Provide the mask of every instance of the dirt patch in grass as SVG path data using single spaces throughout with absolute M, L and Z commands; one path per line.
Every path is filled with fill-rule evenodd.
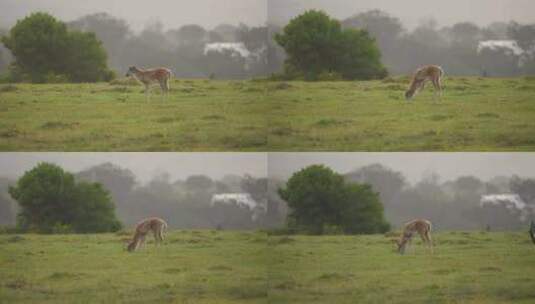
M 518 90 L 523 91 L 535 91 L 535 86 L 532 86 L 525 85 L 517 87 Z
M 7 138 L 13 138 L 18 136 L 21 135 L 21 132 L 17 129 L 13 127 L 8 127 L 7 129 L 1 132 L 0 133 L 0 137 Z
M 486 112 L 484 113 L 480 113 L 476 115 L 476 117 L 481 118 L 500 118 L 500 115 L 498 114 Z
M 470 89 L 470 87 L 469 86 L 457 85 L 452 85 L 454 86 L 450 86 L 446 89 L 450 90 L 455 91 L 465 91 Z
M 25 238 L 21 236 L 15 235 L 17 236 L 13 236 L 7 239 L 6 240 L 7 243 L 15 243 L 20 242 L 25 240 Z
M 177 274 L 185 271 L 184 269 L 178 268 L 168 268 L 162 271 L 165 273 L 168 274 Z
M 7 85 L 0 86 L 0 92 L 13 92 L 18 91 L 18 87 L 14 85 L 9 84 Z
M 204 120 L 225 120 L 225 117 L 220 115 L 208 115 L 201 118 Z
M 334 273 L 325 273 L 317 277 L 318 280 L 345 280 L 351 277 L 353 275 L 348 274 Z
M 440 269 L 432 271 L 433 274 L 438 275 L 447 275 L 455 272 L 455 270 L 453 269 Z
M 21 278 L 19 278 L 8 282 L 3 285 L 6 287 L 12 289 L 22 289 L 29 288 L 31 287 L 31 283 L 30 283 L 25 280 Z
M 293 129 L 288 127 L 276 127 L 278 128 L 274 128 L 271 132 L 271 134 L 278 136 L 285 136 L 289 135 L 293 133 Z
M 498 267 L 494 267 L 490 266 L 489 267 L 485 267 L 479 268 L 479 271 L 482 272 L 501 272 L 502 270 L 502 269 Z
M 257 87 L 244 87 L 246 88 L 242 88 L 242 92 L 251 93 L 255 93 L 262 92 L 262 89 Z
M 269 242 L 270 244 L 277 245 L 287 244 L 296 242 L 297 241 L 293 238 L 286 236 L 282 236 L 284 237 L 270 239 Z
M 155 120 L 156 123 L 170 123 L 178 121 L 182 120 L 181 119 L 177 117 L 163 117 Z
M 294 281 L 283 281 L 285 282 L 278 283 L 274 285 L 273 286 L 274 289 L 286 290 L 290 290 L 298 288 L 300 286 Z
M 285 82 L 281 82 L 276 84 L 275 84 L 271 86 L 270 85 L 270 89 L 275 90 L 286 90 L 294 87 L 290 84 Z
M 433 115 L 429 118 L 433 121 L 442 121 L 447 120 L 453 117 L 451 115 L 435 114 L 437 115 Z
M 44 129 L 71 129 L 79 125 L 79 123 L 66 123 L 58 121 L 50 121 L 45 123 L 39 128 Z
M 222 265 L 217 265 L 215 266 L 209 267 L 208 270 L 215 271 L 232 271 L 233 269 L 233 268 L 228 266 Z
M 48 277 L 48 278 L 53 280 L 70 279 L 77 279 L 81 277 L 82 275 L 77 273 L 61 272 L 55 272 Z
M 260 286 L 256 287 L 255 285 L 254 287 L 248 286 L 244 286 L 242 287 L 238 287 L 232 288 L 228 290 L 228 294 L 233 298 L 240 299 L 250 299 L 263 298 L 267 298 L 268 295 L 267 288 Z
M 345 124 L 343 123 L 345 122 L 330 118 L 325 118 L 327 119 L 322 119 L 316 122 L 315 125 L 321 127 L 326 127 L 338 125 Z

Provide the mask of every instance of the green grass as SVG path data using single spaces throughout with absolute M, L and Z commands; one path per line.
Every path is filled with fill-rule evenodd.
M 535 296 L 535 247 L 526 233 L 445 232 L 435 234 L 435 252 L 432 256 L 417 240 L 404 257 L 395 253 L 393 243 L 385 236 L 268 236 L 259 232 L 172 231 L 163 245 L 157 249 L 151 241 L 141 251 L 132 254 L 122 250 L 127 235 L 68 235 L 64 236 L 12 235 L 0 235 L 0 303 L 113 303 L 117 302 L 138 303 L 475 303 L 532 303 Z
M 151 239 L 142 250 L 132 254 L 123 250 L 127 235 L 83 235 L 49 236 L 23 235 L 18 240 L 11 235 L 0 235 L 0 303 L 174 303 L 264 303 L 267 296 L 266 279 L 266 234 L 242 233 L 225 233 L 206 231 L 176 231 L 168 234 L 164 245 L 156 248 Z
M 251 81 L 176 80 L 171 83 L 171 95 L 166 101 L 162 101 L 159 89 L 154 88 L 150 102 L 146 102 L 141 85 L 127 85 L 121 82 L 114 85 L 105 83 L 93 84 L 56 84 L 34 85 L 28 84 L 0 85 L 0 150 L 5 151 L 257 151 L 266 149 L 267 124 L 265 115 L 267 107 L 263 83 Z
M 535 247 L 531 242 L 527 233 L 473 233 L 454 232 L 435 234 L 434 238 L 436 245 L 433 256 L 416 240 L 404 256 L 395 253 L 393 244 L 390 239 L 383 236 L 343 236 L 321 237 L 295 236 L 269 240 L 274 246 L 269 270 L 271 303 L 455 303 L 532 303 L 535 296 Z
M 496 79 L 469 77 L 448 77 L 444 79 L 445 92 L 441 102 L 433 102 L 431 84 L 410 102 L 404 100 L 404 91 L 408 83 L 408 78 L 390 78 L 380 81 L 330 82 L 288 82 L 285 86 L 275 83 L 270 84 L 269 96 L 270 104 L 268 146 L 271 151 L 535 151 L 535 78 Z
M 380 81 L 326 82 L 218 81 L 202 80 L 174 80 L 170 98 L 162 103 L 158 90 L 154 90 L 151 101 L 147 103 L 139 85 L 83 84 L 34 85 L 22 84 L 0 86 L 0 150 L 5 151 L 535 151 L 535 78 L 498 79 L 467 77 L 446 77 L 444 99 L 434 103 L 430 86 L 411 102 L 404 101 L 403 95 L 408 78 L 390 78 Z

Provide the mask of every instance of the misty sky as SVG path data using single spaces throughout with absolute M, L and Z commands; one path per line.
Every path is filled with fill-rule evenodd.
M 52 162 L 71 172 L 77 172 L 102 163 L 110 162 L 124 168 L 130 169 L 138 178 L 143 183 L 164 172 L 170 173 L 172 180 L 183 179 L 189 176 L 202 174 L 217 179 L 230 174 L 242 176 L 248 174 L 257 177 L 266 177 L 266 155 L 262 153 L 0 153 L 0 176 L 4 177 L 17 178 L 40 162 Z
M 472 175 L 484 180 L 499 176 L 506 176 L 517 175 L 523 177 L 535 177 L 535 153 L 271 153 L 269 157 L 268 173 L 272 177 L 288 178 L 293 173 L 307 166 L 315 164 L 323 164 L 340 173 L 345 173 L 358 168 L 375 163 L 379 163 L 396 171 L 401 171 L 410 183 L 415 183 L 434 172 L 440 175 L 441 181 L 452 180 L 461 176 Z
M 127 0 L 0 0 L 0 25 L 5 27 L 13 25 L 17 19 L 24 17 L 34 11 L 43 11 L 48 12 L 65 21 L 69 21 L 88 14 L 99 12 L 105 12 L 128 21 L 135 30 L 139 30 L 145 26 L 158 20 L 162 22 L 165 28 L 176 28 L 186 24 L 199 24 L 207 28 L 212 28 L 222 23 L 237 25 L 241 22 L 250 25 L 263 25 L 266 21 L 267 7 L 266 0 L 153 0 L 149 1 Z
M 423 21 L 433 18 L 441 25 L 449 25 L 459 22 L 470 21 L 480 25 L 486 25 L 492 22 L 516 20 L 521 23 L 535 23 L 535 1 L 531 0 L 448 0 L 444 1 L 434 0 L 268 0 L 268 21 L 278 24 L 284 24 L 291 18 L 308 9 L 321 9 L 340 20 L 360 12 L 372 9 L 380 9 L 387 12 L 391 15 L 399 18 L 409 29 L 414 27 Z

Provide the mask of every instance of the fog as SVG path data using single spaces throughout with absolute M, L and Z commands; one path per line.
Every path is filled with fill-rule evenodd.
M 483 77 L 509 77 L 535 74 L 535 15 L 531 14 L 535 6 L 535 2 L 527 0 L 464 0 L 441 1 L 410 0 L 406 1 L 388 0 L 377 1 L 321 0 L 223 0 L 181 1 L 162 0 L 147 2 L 121 0 L 113 1 L 96 0 L 88 2 L 52 0 L 5 0 L 0 2 L 0 33 L 6 33 L 17 20 L 37 11 L 46 11 L 65 23 L 70 29 L 96 33 L 108 55 L 108 66 L 121 76 L 129 66 L 136 65 L 143 67 L 166 66 L 179 78 L 242 79 L 266 76 L 284 71 L 285 51 L 269 36 L 281 31 L 290 19 L 310 9 L 321 9 L 340 21 L 344 28 L 365 29 L 375 38 L 382 55 L 382 62 L 392 76 L 412 74 L 417 67 L 426 64 L 437 64 L 442 66 L 447 75 L 475 75 Z M 8 50 L 0 44 L 0 75 L 9 72 L 8 66 L 14 59 Z
M 494 22 L 506 22 L 514 20 L 520 23 L 535 23 L 535 16 L 533 12 L 535 8 L 535 2 L 530 0 L 458 0 L 440 1 L 418 0 L 360 0 L 356 1 L 350 0 L 269 0 L 268 5 L 268 19 L 270 23 L 284 25 L 292 18 L 308 9 L 320 9 L 339 19 L 345 19 L 352 15 L 374 9 L 379 9 L 399 18 L 409 28 L 413 28 L 423 21 L 433 19 L 445 26 L 460 22 L 470 21 L 482 26 Z
M 270 177 L 286 179 L 294 172 L 312 164 L 323 164 L 340 173 L 345 173 L 373 163 L 379 163 L 396 171 L 401 171 L 410 183 L 415 183 L 435 172 L 443 179 L 455 179 L 462 176 L 472 175 L 482 179 L 488 179 L 498 176 L 517 175 L 527 177 L 535 177 L 535 155 L 531 153 L 270 153 L 268 170 Z
M 384 207 L 386 219 L 395 227 L 400 227 L 404 223 L 415 218 L 425 218 L 432 221 L 436 230 L 525 230 L 530 220 L 535 219 L 535 155 L 531 153 L 307 153 L 303 154 L 291 153 L 270 153 L 268 172 L 273 184 L 282 185 L 294 173 L 308 166 L 316 164 L 326 166 L 343 175 L 347 182 L 370 184 L 379 195 Z M 277 201 L 275 187 L 271 187 L 269 197 Z
M 108 192 L 116 208 L 117 216 L 126 227 L 130 227 L 141 219 L 151 216 L 164 217 L 172 228 L 189 229 L 252 229 L 270 227 L 280 224 L 280 219 L 267 212 L 267 202 L 266 155 L 262 153 L 0 153 L 0 225 L 14 225 L 19 206 L 8 193 L 8 187 L 16 182 L 26 172 L 42 162 L 52 163 L 72 174 L 78 182 L 100 183 Z
M 43 11 L 48 12 L 63 20 L 70 21 L 83 16 L 100 12 L 105 12 L 126 20 L 134 30 L 138 31 L 147 25 L 156 21 L 161 21 L 165 28 L 174 28 L 189 24 L 198 24 L 204 27 L 212 28 L 222 23 L 226 23 L 236 25 L 240 23 L 256 26 L 264 24 L 266 20 L 266 0 L 198 0 L 194 1 L 188 0 L 161 0 L 147 1 L 113 0 L 72 1 L 67 0 L 1 0 L 0 5 L 0 26 L 9 27 L 13 25 L 17 19 L 24 17 L 34 11 Z
M 31 169 L 40 162 L 52 162 L 73 174 L 78 181 L 98 182 L 109 192 L 121 220 L 128 228 L 146 216 L 163 216 L 174 229 L 253 229 L 282 227 L 286 221 L 289 206 L 278 196 L 278 191 L 294 173 L 308 166 L 318 164 L 325 166 L 344 176 L 347 182 L 371 185 L 378 194 L 384 207 L 386 218 L 395 228 L 414 218 L 427 218 L 433 222 L 436 230 L 522 230 L 535 217 L 535 155 L 531 153 L 0 153 L 0 225 L 14 225 L 18 209 L 8 192 L 8 186 L 13 185 L 24 172 Z
M 265 177 L 268 173 L 265 153 L 67 153 L 24 153 L 18 152 L 16 153 L 0 153 L 0 176 L 15 179 L 21 176 L 25 171 L 29 170 L 40 162 L 52 162 L 71 172 L 78 172 L 103 163 L 111 163 L 133 172 L 140 183 L 146 183 L 163 173 L 168 173 L 171 180 L 184 179 L 192 175 L 205 175 L 213 179 L 219 179 L 227 175 L 235 175 L 242 176 L 246 174 L 258 177 Z

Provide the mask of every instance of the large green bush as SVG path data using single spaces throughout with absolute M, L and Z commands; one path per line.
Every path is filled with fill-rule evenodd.
M 331 18 L 322 11 L 311 10 L 295 18 L 284 28 L 283 32 L 276 35 L 275 40 L 285 51 L 287 55 L 286 63 L 286 73 L 293 75 L 302 74 L 306 79 L 315 80 L 323 73 L 337 73 L 346 79 L 367 79 L 384 78 L 388 74 L 381 62 L 381 54 L 375 41 L 366 31 L 353 29 L 343 29 L 339 21 Z
M 45 13 L 34 13 L 29 16 L 17 22 L 15 26 L 10 30 L 8 35 L 2 37 L 2 42 L 11 51 L 15 58 L 10 71 L 14 80 L 27 80 L 38 83 L 59 81 L 85 82 L 110 81 L 115 75 L 107 68 L 107 55 L 101 43 L 93 33 L 87 33 L 76 31 L 69 31 L 64 23 Z
M 279 190 L 280 196 L 287 202 L 290 209 L 288 217 L 288 224 L 290 228 L 314 234 L 321 234 L 331 231 L 341 231 L 348 234 L 369 233 L 381 233 L 389 230 L 389 224 L 384 220 L 383 208 L 378 195 L 369 185 L 347 182 L 342 175 L 336 173 L 326 167 L 319 165 L 315 165 L 306 168 L 296 173 L 288 180 L 286 187 Z
M 9 194 L 19 203 L 20 211 L 17 217 L 17 225 L 21 230 L 44 233 L 62 233 L 66 232 L 89 233 L 116 231 L 120 229 L 121 225 L 115 214 L 115 207 L 110 198 L 109 192 L 96 183 L 76 182 L 74 176 L 55 164 L 41 163 L 31 170 L 27 172 L 19 179 L 14 187 L 10 187 Z

